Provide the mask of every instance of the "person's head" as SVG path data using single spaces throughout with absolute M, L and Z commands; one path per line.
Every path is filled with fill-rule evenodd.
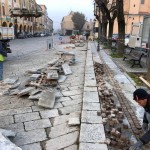
M 145 107 L 147 103 L 148 93 L 143 89 L 136 89 L 133 94 L 133 98 L 140 106 Z

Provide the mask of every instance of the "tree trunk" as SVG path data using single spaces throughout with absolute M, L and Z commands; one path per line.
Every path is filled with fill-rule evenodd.
M 109 20 L 109 33 L 108 40 L 109 38 L 108 43 L 110 49 L 112 45 L 112 37 L 113 31 L 114 21 L 113 20 Z
M 118 31 L 119 37 L 118 35 L 119 39 L 119 40 L 117 44 L 117 50 L 119 55 L 123 55 L 124 51 L 124 45 L 125 31 L 125 21 L 124 16 L 123 1 L 125 0 L 117 0 L 116 3 L 117 8 L 117 12 L 118 26 Z

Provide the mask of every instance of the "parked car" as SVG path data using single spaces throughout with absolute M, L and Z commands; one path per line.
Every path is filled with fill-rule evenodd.
M 32 35 L 35 37 L 40 37 L 40 33 L 37 32 Z
M 40 33 L 40 36 L 43 37 L 45 36 L 45 33 Z
M 28 38 L 32 38 L 33 36 L 31 32 L 30 32 L 26 33 L 26 34 Z
M 21 32 L 17 33 L 17 38 L 23 39 L 28 37 L 27 36 L 25 32 Z

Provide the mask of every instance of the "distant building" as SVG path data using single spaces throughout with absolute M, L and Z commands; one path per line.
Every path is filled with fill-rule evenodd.
M 74 13 L 72 10 L 69 14 L 69 15 L 63 17 L 61 24 L 61 31 L 63 35 L 71 35 L 73 32 L 74 28 L 74 24 L 72 20 L 72 17 Z M 82 32 L 85 33 L 87 32 L 91 34 L 93 33 L 93 24 L 92 20 L 88 21 L 90 22 L 86 21 L 83 27 Z

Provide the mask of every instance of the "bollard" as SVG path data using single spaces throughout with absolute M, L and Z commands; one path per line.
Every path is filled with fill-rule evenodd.
M 53 47 L 53 39 L 47 39 L 47 50 L 51 50 Z

